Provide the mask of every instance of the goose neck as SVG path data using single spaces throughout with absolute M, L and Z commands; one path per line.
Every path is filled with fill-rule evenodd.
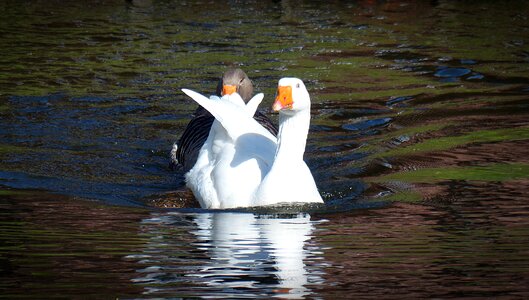
M 294 161 L 303 160 L 308 132 L 310 124 L 310 110 L 304 110 L 306 111 L 301 111 L 291 114 L 280 112 L 279 117 L 278 145 L 276 154 L 275 161 Z

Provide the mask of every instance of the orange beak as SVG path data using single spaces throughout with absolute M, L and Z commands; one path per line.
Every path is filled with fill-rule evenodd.
M 226 95 L 230 95 L 236 92 L 237 92 L 237 87 L 234 85 L 223 85 L 222 96 Z
M 292 87 L 290 86 L 278 86 L 278 89 L 276 98 L 274 103 L 273 104 L 272 108 L 274 111 L 278 111 L 285 108 L 292 108 L 293 103 L 292 94 Z

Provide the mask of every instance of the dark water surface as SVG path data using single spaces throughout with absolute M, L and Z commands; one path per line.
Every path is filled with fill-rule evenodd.
M 495 298 L 500 299 L 529 298 L 529 3 L 524 1 L 366 1 L 329 3 L 285 1 L 230 2 L 128 1 L 0 1 L 0 274 L 0 298 L 177 298 L 181 297 L 240 298 Z M 168 168 L 168 153 L 196 106 L 178 90 L 185 87 L 205 93 L 213 92 L 218 78 L 231 64 L 243 67 L 265 98 L 262 108 L 269 111 L 278 78 L 295 75 L 305 81 L 313 100 L 313 118 L 305 157 L 328 205 L 324 208 L 291 208 L 222 212 L 172 208 L 189 202 L 181 171 Z

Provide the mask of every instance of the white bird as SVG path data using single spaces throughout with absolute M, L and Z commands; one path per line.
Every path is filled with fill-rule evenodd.
M 190 90 L 182 89 L 182 91 L 211 113 L 216 119 L 212 126 L 209 136 L 200 150 L 196 164 L 186 175 L 186 184 L 191 189 L 202 208 L 227 208 L 257 206 L 285 203 L 304 202 L 323 203 L 312 175 L 303 158 L 310 122 L 310 98 L 303 82 L 296 78 L 282 78 L 278 84 L 278 94 L 272 108 L 279 113 L 279 131 L 277 139 L 252 117 L 263 98 L 263 94 L 255 95 L 246 105 L 237 93 L 221 97 L 213 96 L 209 98 Z
M 171 153 L 171 167 L 181 167 L 186 174 L 196 163 L 200 149 L 206 141 L 215 118 L 206 110 L 199 106 L 194 113 L 194 117 L 190 121 L 183 132 L 177 143 L 174 144 Z M 217 96 L 229 95 L 233 93 L 238 93 L 245 102 L 249 101 L 253 94 L 254 88 L 252 82 L 243 70 L 238 69 L 228 69 L 219 80 L 216 91 Z M 267 116 L 260 112 L 256 112 L 253 117 L 271 133 L 275 136 L 277 135 L 277 128 Z

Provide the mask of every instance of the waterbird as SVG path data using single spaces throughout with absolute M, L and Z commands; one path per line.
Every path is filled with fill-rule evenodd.
M 194 112 L 194 116 L 188 124 L 178 142 L 173 145 L 171 152 L 171 165 L 174 167 L 181 167 L 186 174 L 196 163 L 199 151 L 204 144 L 210 132 L 211 127 L 215 118 L 203 107 L 199 106 Z M 254 91 L 253 83 L 242 69 L 238 68 L 229 68 L 219 80 L 216 90 L 216 96 L 230 95 L 235 92 L 239 94 L 245 102 L 248 102 L 252 96 Z M 257 111 L 253 117 L 273 135 L 277 136 L 278 129 L 268 117 L 261 112 Z
M 303 159 L 310 122 L 310 96 L 302 80 L 295 78 L 281 78 L 278 83 L 278 90 L 272 109 L 279 112 L 279 129 L 277 138 L 252 117 L 263 98 L 264 94 L 257 94 L 246 103 L 238 93 L 226 94 L 221 98 L 214 96 L 208 98 L 196 92 L 186 89 L 181 90 L 213 115 L 215 119 L 207 139 L 199 151 L 196 163 L 185 175 L 186 184 L 192 191 L 202 208 L 214 209 L 257 206 L 301 202 L 323 203 L 311 172 Z

